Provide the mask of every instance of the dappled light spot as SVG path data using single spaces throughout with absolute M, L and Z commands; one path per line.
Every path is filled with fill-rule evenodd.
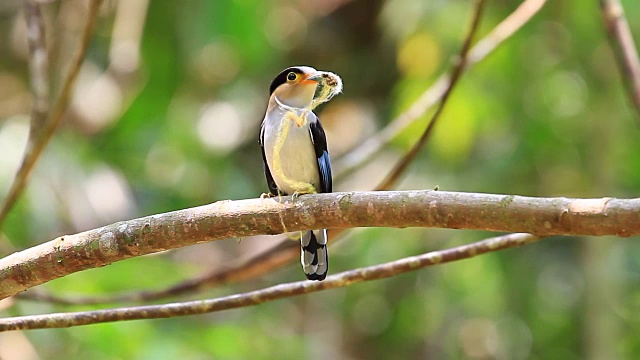
M 6 120 L 4 124 L 0 123 L 0 171 L 0 192 L 5 193 L 8 188 L 13 177 L 18 168 L 25 150 L 29 129 L 29 120 L 27 116 L 15 116 Z
M 304 40 L 307 34 L 307 19 L 296 9 L 292 7 L 276 7 L 268 13 L 266 17 L 265 30 L 265 34 L 267 39 L 271 45 L 279 49 L 288 50 L 297 45 Z
M 466 320 L 459 329 L 458 337 L 466 356 L 470 358 L 478 358 L 482 359 L 491 358 L 496 358 L 498 355 L 498 350 L 499 342 L 497 330 L 494 322 L 488 319 L 477 318 Z
M 227 83 L 232 80 L 237 76 L 241 69 L 242 60 L 233 44 L 225 39 L 217 39 L 202 47 L 202 48 L 193 61 L 191 69 L 194 73 L 195 78 L 206 83 L 208 86 L 219 86 Z
M 178 184 L 185 173 L 185 165 L 187 161 L 183 153 L 173 147 L 159 144 L 152 147 L 147 156 L 145 163 L 145 170 L 150 181 L 155 184 L 164 187 L 173 187 Z
M 368 294 L 370 295 L 363 296 L 354 304 L 350 313 L 353 325 L 359 331 L 368 335 L 378 335 L 384 332 L 390 325 L 392 318 L 392 306 L 385 297 L 375 294 Z
M 107 223 L 120 220 L 124 220 L 136 213 L 135 205 L 132 192 L 128 183 L 121 173 L 107 166 L 101 166 L 88 175 L 84 183 L 84 188 L 87 195 L 88 202 L 99 223 Z
M 433 74 L 433 73 L 441 63 L 440 48 L 436 40 L 427 32 L 420 32 L 406 39 L 400 44 L 397 56 L 397 62 L 399 70 L 404 74 L 404 76 L 425 78 Z
M 321 111 L 320 116 L 325 132 L 330 140 L 328 144 L 332 157 L 336 157 L 344 153 L 355 146 L 370 134 L 375 131 L 375 113 L 372 104 L 368 102 L 358 101 L 349 101 L 339 100 L 333 102 L 331 106 L 327 106 Z
M 216 102 L 205 106 L 201 112 L 197 124 L 198 136 L 202 143 L 209 149 L 225 153 L 232 150 L 240 144 L 243 138 L 243 127 L 240 119 L 240 115 L 236 108 L 230 103 L 226 102 Z
M 115 122 L 123 107 L 123 95 L 119 85 L 111 75 L 106 72 L 102 72 L 93 64 L 87 63 L 82 68 L 78 77 L 73 99 L 72 106 L 73 110 L 77 113 L 79 122 L 85 131 L 89 133 L 96 133 Z

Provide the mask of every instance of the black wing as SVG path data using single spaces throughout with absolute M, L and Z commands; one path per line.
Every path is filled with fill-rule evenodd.
M 313 113 L 311 113 L 316 120 L 310 119 L 309 129 L 317 160 L 320 181 L 319 192 L 324 193 L 328 193 L 332 192 L 332 180 L 331 165 L 329 155 L 327 148 L 327 143 L 325 133 L 317 116 Z
M 259 138 L 259 143 L 261 148 L 263 163 L 263 167 L 269 190 L 271 194 L 275 195 L 279 194 L 277 186 L 269 169 L 266 157 L 264 146 L 264 122 L 262 122 Z

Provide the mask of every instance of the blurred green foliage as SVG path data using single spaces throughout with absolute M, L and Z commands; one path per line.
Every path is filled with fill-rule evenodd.
M 345 93 L 320 109 L 334 160 L 410 106 L 451 63 L 468 25 L 473 2 L 404 0 L 348 1 L 141 1 L 106 1 L 67 119 L 45 152 L 25 193 L 4 226 L 0 246 L 2 255 L 71 233 L 118 221 L 222 200 L 255 197 L 266 190 L 257 139 L 271 78 L 284 67 L 305 64 L 342 75 Z M 640 352 L 640 260 L 639 239 L 555 237 L 536 244 L 366 284 L 211 315 L 0 335 L 0 355 L 3 359 L 68 358 L 114 359 L 359 358 L 563 358 L 632 358 Z M 481 63 L 469 69 L 456 89 L 431 139 L 399 188 L 426 189 L 546 196 L 593 197 L 637 197 L 640 190 L 640 121 L 627 100 L 605 33 L 597 1 L 549 2 L 537 16 Z M 56 280 L 41 287 L 57 294 L 97 295 L 128 290 L 159 289 L 266 248 L 266 238 L 219 242 L 126 261 Z M 22 153 L 28 127 L 29 93 L 26 43 L 21 1 L 8 1 L 0 8 L 0 188 L 5 194 Z M 332 273 L 465 243 L 491 235 L 484 232 L 425 229 L 357 229 L 332 249 Z M 43 5 L 48 23 L 52 78 L 57 86 L 77 41 L 86 2 L 65 0 Z M 335 186 L 339 190 L 370 189 L 414 142 L 426 124 L 428 113 L 397 137 L 373 162 Z M 215 289 L 191 298 L 220 296 L 302 278 L 297 264 L 247 283 Z M 488 1 L 479 34 L 483 36 L 521 3 L 517 1 Z M 2 316 L 67 311 L 71 308 L 16 300 L 2 311 Z M 635 40 L 640 39 L 640 2 L 627 0 L 623 2 Z

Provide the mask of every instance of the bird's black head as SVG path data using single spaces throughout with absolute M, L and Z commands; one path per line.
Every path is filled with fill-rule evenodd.
M 281 72 L 275 77 L 271 83 L 270 88 L 270 96 L 279 86 L 288 82 L 296 81 L 298 78 L 296 75 L 308 75 L 315 72 L 316 70 L 310 67 L 304 66 L 294 66 L 286 69 Z M 290 75 L 291 73 L 296 74 L 294 75 Z

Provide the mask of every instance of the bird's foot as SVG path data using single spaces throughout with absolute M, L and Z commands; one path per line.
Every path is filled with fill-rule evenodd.
M 270 193 L 263 193 L 260 195 L 260 199 L 266 199 L 268 198 L 275 197 L 275 195 L 269 192 Z
M 308 189 L 300 190 L 295 191 L 291 196 L 293 201 L 302 195 L 312 194 L 316 194 L 317 192 L 313 186 L 309 184 L 309 185 Z

